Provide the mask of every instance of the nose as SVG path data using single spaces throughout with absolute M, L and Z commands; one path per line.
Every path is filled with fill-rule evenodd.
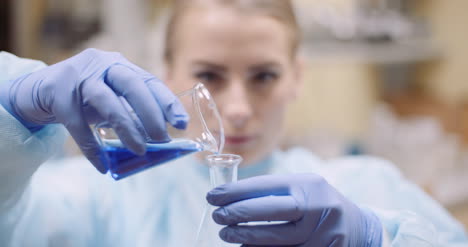
M 246 126 L 253 114 L 252 108 L 248 97 L 249 95 L 246 87 L 240 82 L 232 82 L 227 89 L 224 100 L 225 104 L 224 108 L 222 113 L 224 117 L 229 123 L 233 128 L 240 129 L 244 128 Z

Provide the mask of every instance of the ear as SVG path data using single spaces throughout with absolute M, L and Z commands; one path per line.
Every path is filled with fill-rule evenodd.
M 294 79 L 294 85 L 292 89 L 291 96 L 291 101 L 293 101 L 297 99 L 299 95 L 303 88 L 304 82 L 304 72 L 306 64 L 305 60 L 302 56 L 298 55 L 297 55 L 294 62 L 293 61 Z

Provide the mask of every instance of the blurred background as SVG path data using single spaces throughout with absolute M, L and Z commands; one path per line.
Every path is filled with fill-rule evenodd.
M 298 101 L 290 108 L 287 133 L 282 146 L 304 145 L 325 159 L 346 155 L 368 154 L 381 156 L 394 162 L 410 180 L 419 185 L 445 206 L 468 227 L 468 84 L 466 72 L 468 68 L 468 32 L 466 32 L 468 0 L 295 0 L 298 20 L 303 30 L 304 41 L 301 52 L 306 62 L 306 82 Z M 162 73 L 161 52 L 167 11 L 171 1 L 151 0 L 0 0 L 0 49 L 25 57 L 42 60 L 51 64 L 66 58 L 88 47 L 119 51 L 135 63 L 157 75 Z M 71 141 L 68 153 L 76 152 Z

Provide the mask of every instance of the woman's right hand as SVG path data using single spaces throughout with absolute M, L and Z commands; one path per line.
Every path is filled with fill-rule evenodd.
M 146 150 L 145 145 L 145 137 L 138 131 L 138 127 L 118 97 L 123 96 L 135 111 L 149 137 L 155 141 L 166 142 L 170 140 L 166 130 L 166 121 L 176 128 L 183 129 L 187 126 L 188 116 L 178 98 L 157 78 L 127 60 L 119 53 L 101 51 L 94 49 L 88 49 L 75 56 L 61 62 L 24 76 L 1 85 L 0 92 L 0 103 L 14 116 L 28 128 L 34 131 L 47 124 L 54 123 L 61 123 L 66 127 L 84 154 L 101 173 L 106 173 L 108 168 L 102 162 L 100 149 L 88 125 L 106 120 L 116 132 L 124 145 L 137 154 L 144 154 Z

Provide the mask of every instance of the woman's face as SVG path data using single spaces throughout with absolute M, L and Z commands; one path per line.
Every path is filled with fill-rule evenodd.
M 292 47 L 290 34 L 286 26 L 273 18 L 259 15 L 242 15 L 230 9 L 198 9 L 187 12 L 176 28 L 177 32 L 171 62 L 167 64 L 167 80 L 170 87 L 177 92 L 191 87 L 195 82 L 203 82 L 212 95 L 221 114 L 225 131 L 225 144 L 224 153 L 232 153 L 240 155 L 244 158 L 244 164 L 252 164 L 262 159 L 277 145 L 282 133 L 284 116 L 287 104 L 294 98 L 298 90 L 299 82 L 299 66 L 292 53 Z

